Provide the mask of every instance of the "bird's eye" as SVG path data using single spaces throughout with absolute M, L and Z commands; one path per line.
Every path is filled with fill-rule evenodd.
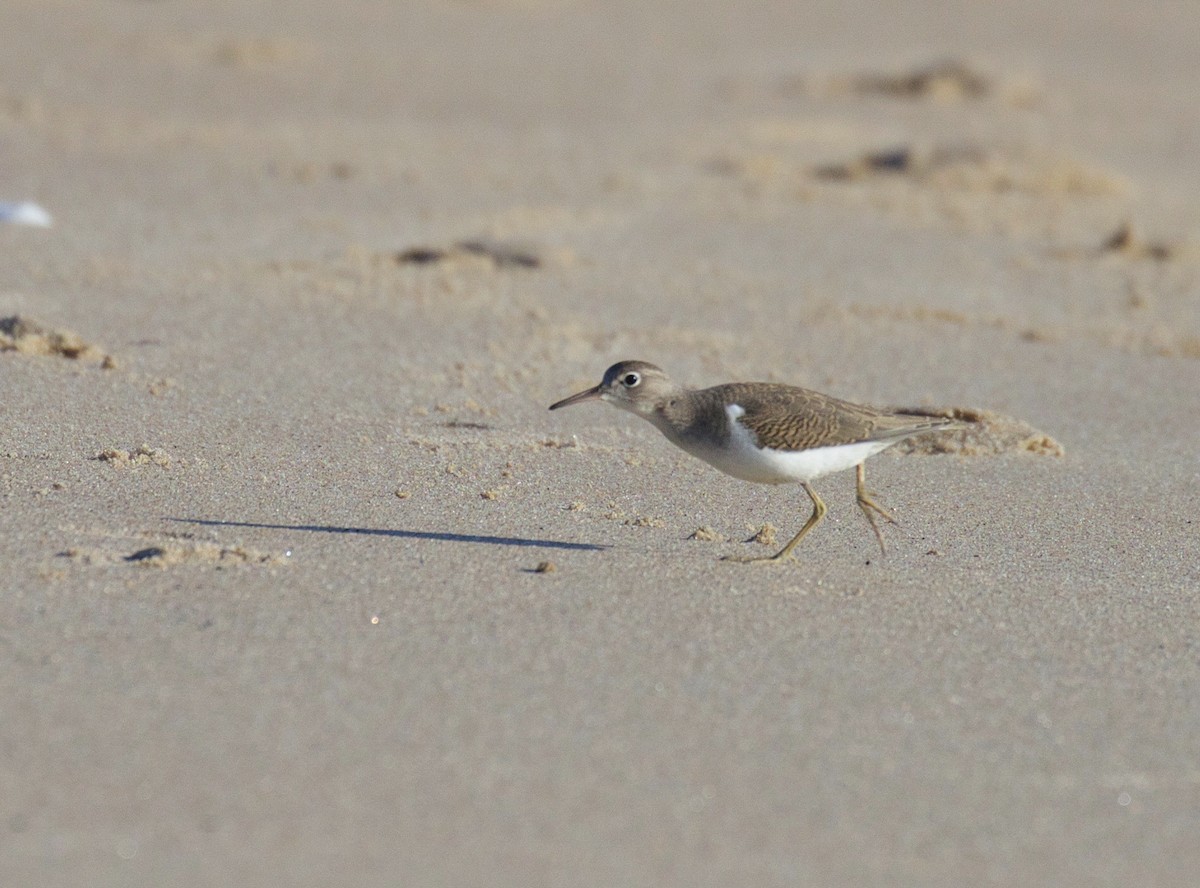
M 640 383 L 641 379 L 640 374 L 633 372 L 631 372 L 624 375 L 621 379 L 621 383 L 628 388 L 632 388 Z

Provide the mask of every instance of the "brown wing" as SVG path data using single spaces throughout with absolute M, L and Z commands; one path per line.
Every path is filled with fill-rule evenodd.
M 734 383 L 705 390 L 726 403 L 736 403 L 746 412 L 738 420 L 756 435 L 760 445 L 782 450 L 802 450 L 818 447 L 902 438 L 923 432 L 955 425 L 952 420 L 911 415 L 879 410 L 845 401 L 813 391 L 787 385 Z

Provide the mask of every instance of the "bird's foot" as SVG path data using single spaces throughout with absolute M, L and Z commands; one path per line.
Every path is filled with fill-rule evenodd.
M 798 560 L 790 553 L 778 553 L 774 555 L 750 557 L 742 556 L 724 556 L 719 560 L 728 562 L 746 564 L 777 564 L 790 561 L 793 562 Z

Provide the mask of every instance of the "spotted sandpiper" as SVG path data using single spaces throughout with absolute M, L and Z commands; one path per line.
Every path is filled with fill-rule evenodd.
M 731 383 L 694 391 L 675 384 L 661 368 L 643 361 L 623 361 L 608 368 L 600 384 L 552 404 L 550 410 L 597 399 L 629 411 L 651 422 L 675 445 L 733 477 L 757 483 L 776 484 L 799 483 L 813 502 L 813 513 L 797 534 L 778 552 L 768 557 L 726 559 L 751 562 L 778 562 L 791 558 L 796 545 L 823 519 L 827 508 L 809 482 L 823 475 L 855 467 L 857 500 L 883 551 L 887 551 L 875 515 L 896 524 L 891 514 L 874 501 L 865 487 L 864 460 L 904 439 L 924 433 L 963 427 L 957 420 L 876 409 L 794 386 L 763 382 Z

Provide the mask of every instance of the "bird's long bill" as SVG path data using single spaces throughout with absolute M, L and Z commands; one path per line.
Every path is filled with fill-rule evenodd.
M 548 409 L 553 410 L 579 403 L 599 399 L 601 395 L 601 386 L 598 385 L 594 387 L 570 396 L 551 405 Z

